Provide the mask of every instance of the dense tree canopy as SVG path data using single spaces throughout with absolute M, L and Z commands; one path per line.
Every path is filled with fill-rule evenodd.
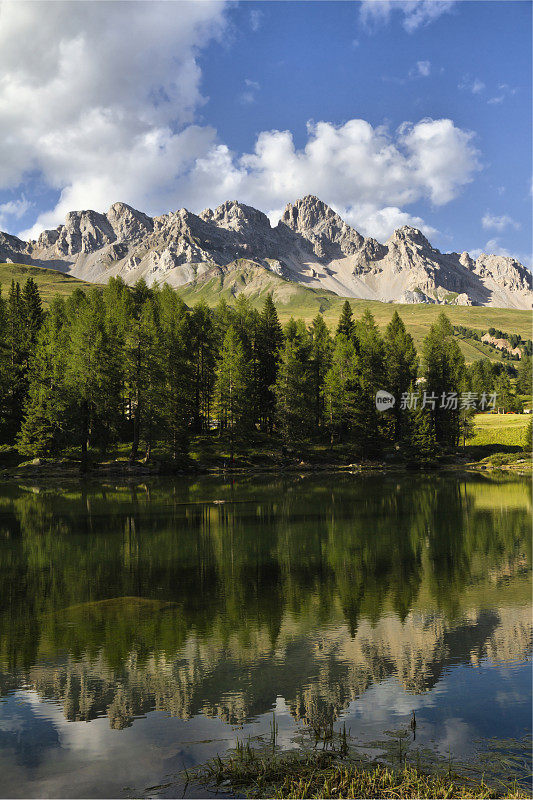
M 201 302 L 189 310 L 172 288 L 148 287 L 142 280 L 132 288 L 115 278 L 103 290 L 75 291 L 67 300 L 57 297 L 44 313 L 36 285 L 30 278 L 23 288 L 13 282 L 6 298 L 0 297 L 0 443 L 16 444 L 20 452 L 32 456 L 54 456 L 75 449 L 84 468 L 89 452 L 105 453 L 118 443 L 129 447 L 130 459 L 149 458 L 154 445 L 163 445 L 176 462 L 186 457 L 192 434 L 223 435 L 233 448 L 234 435 L 257 429 L 276 434 L 282 446 L 296 446 L 304 441 L 321 441 L 350 446 L 355 457 L 374 456 L 395 445 L 425 458 L 466 438 L 474 408 L 445 403 L 442 398 L 467 392 L 478 397 L 497 391 L 499 404 L 512 411 L 521 404 L 505 368 L 483 359 L 467 368 L 449 322 L 442 313 L 424 340 L 420 367 L 413 340 L 396 311 L 383 336 L 369 310 L 356 320 L 347 300 L 333 336 L 320 313 L 309 326 L 293 318 L 282 328 L 271 295 L 259 312 L 242 293 L 231 306 L 222 300 L 214 311 Z M 520 367 L 516 390 L 526 395 L 531 382 L 531 359 L 526 357 Z M 375 408 L 377 391 L 386 390 L 395 397 L 394 407 L 385 412 Z M 410 403 L 405 398 L 417 394 L 420 402 Z

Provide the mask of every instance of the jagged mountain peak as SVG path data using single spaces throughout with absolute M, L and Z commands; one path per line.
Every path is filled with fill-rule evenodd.
M 278 224 L 273 228 L 263 212 L 234 199 L 197 215 L 184 208 L 153 218 L 123 202 L 115 202 L 106 214 L 90 210 L 70 212 L 62 226 L 42 233 L 37 241 L 25 242 L 0 232 L 0 260 L 56 268 L 86 280 L 105 283 L 111 276 L 120 275 L 130 285 L 142 277 L 150 283 L 167 282 L 174 286 L 190 283 L 217 270 L 226 271 L 243 261 L 312 288 L 327 289 L 344 296 L 393 302 L 421 302 L 490 305 L 530 309 L 533 298 L 532 273 L 513 258 L 482 254 L 475 260 L 466 252 L 444 254 L 434 248 L 420 230 L 410 225 L 399 227 L 385 244 L 363 236 L 317 196 L 309 194 L 287 205 Z
M 391 243 L 408 242 L 423 246 L 431 250 L 435 250 L 422 231 L 414 227 L 408 225 L 404 225 L 394 231 L 387 241 L 387 244 Z
M 200 214 L 200 218 L 206 221 L 214 222 L 217 226 L 230 230 L 241 231 L 250 227 L 252 228 L 257 227 L 267 229 L 271 228 L 270 222 L 267 216 L 263 212 L 245 204 L 236 201 L 226 201 L 217 207 L 214 211 L 208 208 Z
M 324 223 L 325 221 L 334 219 L 343 222 L 338 214 L 328 205 L 314 195 L 307 195 L 292 203 L 288 203 L 285 208 L 281 218 L 281 222 L 294 230 L 310 230 Z

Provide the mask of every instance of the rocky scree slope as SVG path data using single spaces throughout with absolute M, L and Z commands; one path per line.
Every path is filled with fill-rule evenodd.
M 530 310 L 533 299 L 532 273 L 514 258 L 483 254 L 474 260 L 467 252 L 445 254 L 434 248 L 419 230 L 406 226 L 396 230 L 386 243 L 363 237 L 326 204 L 314 196 L 307 196 L 287 206 L 278 224 L 273 228 L 264 212 L 229 200 L 214 210 L 208 209 L 197 215 L 184 209 L 152 218 L 123 203 L 114 203 L 106 214 L 90 211 L 69 212 L 64 225 L 43 232 L 36 241 L 25 242 L 8 234 L 0 233 L 0 261 L 29 264 L 57 269 L 87 281 L 105 283 L 112 276 L 121 276 L 129 285 L 144 277 L 149 285 L 167 283 L 174 287 L 201 282 L 216 275 L 226 275 L 243 264 L 261 271 L 266 270 L 307 287 L 328 290 L 342 296 L 405 303 L 446 303 L 460 305 L 487 305 Z

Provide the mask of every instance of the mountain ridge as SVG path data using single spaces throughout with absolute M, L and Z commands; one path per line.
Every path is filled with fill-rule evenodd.
M 115 202 L 105 214 L 90 210 L 69 212 L 63 225 L 42 232 L 37 240 L 25 241 L 0 231 L 0 261 L 31 264 L 56 269 L 85 281 L 104 283 L 112 276 L 120 276 L 130 285 L 142 277 L 150 284 L 167 282 L 175 288 L 195 283 L 207 274 L 223 274 L 242 259 L 284 278 L 310 288 L 326 289 L 341 296 L 390 302 L 493 306 L 531 310 L 533 298 L 533 279 L 529 270 L 512 257 L 482 254 L 476 260 L 467 253 L 443 253 L 433 247 L 421 231 L 410 226 L 398 228 L 385 243 L 363 236 L 342 219 L 331 207 L 312 194 L 287 205 L 277 225 L 273 226 L 262 211 L 236 201 L 227 201 L 213 210 L 209 208 L 196 215 L 186 209 L 151 217 L 124 203 Z

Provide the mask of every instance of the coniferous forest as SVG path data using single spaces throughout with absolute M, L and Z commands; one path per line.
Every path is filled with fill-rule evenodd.
M 261 431 L 272 436 L 283 452 L 296 450 L 305 442 L 323 441 L 333 450 L 340 444 L 350 447 L 354 459 L 378 458 L 388 451 L 425 461 L 462 444 L 471 433 L 474 407 L 442 407 L 442 394 L 473 392 L 477 397 L 494 392 L 510 409 L 515 403 L 507 368 L 484 359 L 467 366 L 444 313 L 430 329 L 419 354 L 397 311 L 382 335 L 369 311 L 355 320 L 349 301 L 345 303 L 336 330 L 329 330 L 320 314 L 308 325 L 292 318 L 283 328 L 270 295 L 259 312 L 240 294 L 232 307 L 222 300 L 214 311 L 201 303 L 189 309 L 171 287 L 151 288 L 141 281 L 132 288 L 115 278 L 102 290 L 76 291 L 66 299 L 57 296 L 45 311 L 36 285 L 30 277 L 23 287 L 13 282 L 7 296 L 0 296 L 0 444 L 15 446 L 20 454 L 30 457 L 55 457 L 75 452 L 85 470 L 90 452 L 102 457 L 122 446 L 132 462 L 149 459 L 155 446 L 163 448 L 172 463 L 185 464 L 192 438 L 200 434 L 221 437 L 232 461 L 235 438 Z M 376 391 L 387 390 L 397 399 L 393 408 L 383 413 L 375 408 Z M 422 390 L 437 401 L 424 407 L 400 400 Z M 526 358 L 517 379 L 528 384 L 530 364 Z

